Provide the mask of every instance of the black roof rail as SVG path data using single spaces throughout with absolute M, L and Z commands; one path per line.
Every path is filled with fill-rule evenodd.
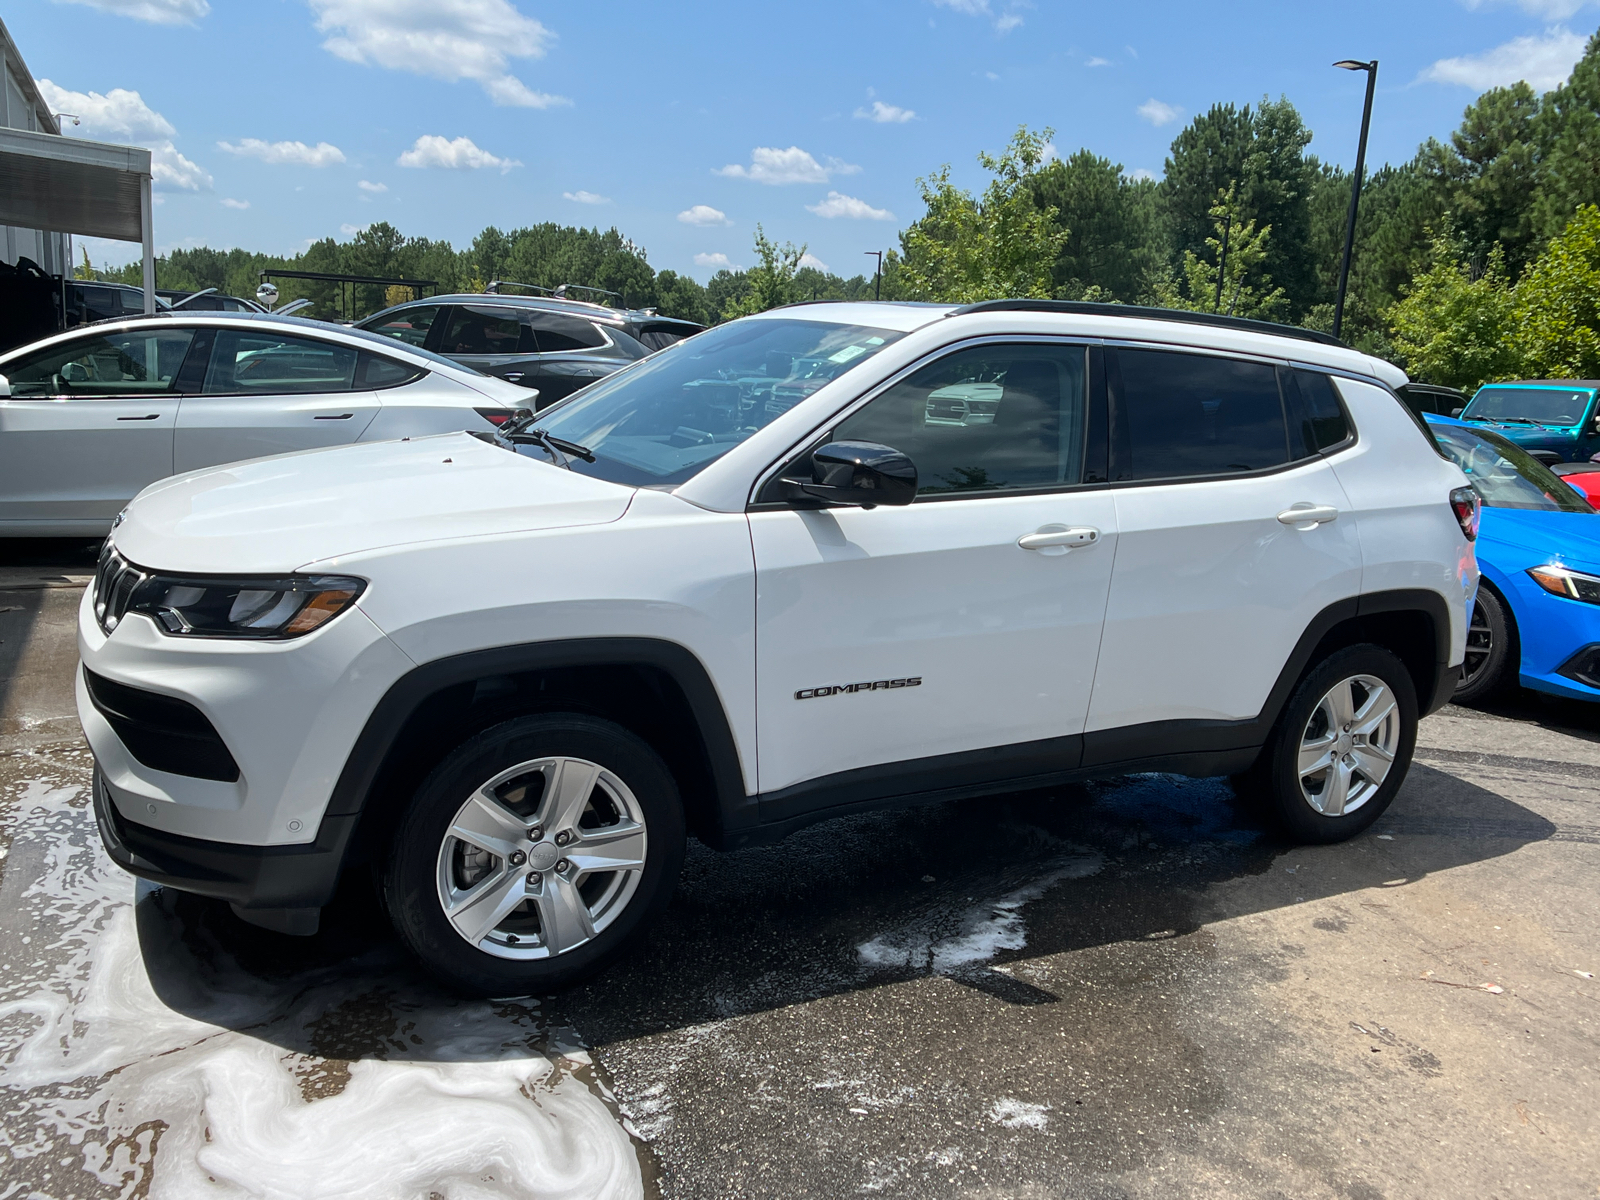
M 621 293 L 602 288 L 585 285 L 563 283 L 554 289 L 553 295 L 558 298 L 566 298 L 568 292 L 574 290 L 598 293 L 615 297 L 620 300 L 624 299 Z
M 546 287 L 514 281 L 497 279 L 490 282 L 486 285 L 484 294 L 497 294 L 502 287 L 513 287 L 526 289 L 547 294 L 553 294 L 553 289 Z
M 1349 348 L 1345 342 L 1323 332 L 1274 322 L 1204 312 L 1096 302 L 1023 299 L 1005 299 L 978 302 L 954 309 L 947 316 L 992 312 L 1030 311 L 1076 315 L 1113 316 L 1160 320 L 1217 327 L 1293 338 L 1341 348 Z

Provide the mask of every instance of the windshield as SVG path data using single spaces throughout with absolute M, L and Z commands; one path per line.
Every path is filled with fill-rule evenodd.
M 799 319 L 765 318 L 736 321 L 687 339 L 584 389 L 539 416 L 538 425 L 552 435 L 589 448 L 596 462 L 571 461 L 572 470 L 632 485 L 672 484 L 684 481 L 818 389 L 904 335 L 892 330 Z M 543 453 L 531 445 L 523 452 Z
M 1555 387 L 1503 387 L 1491 385 L 1480 389 L 1461 415 L 1466 421 L 1474 419 L 1518 423 L 1534 422 L 1542 425 L 1569 426 L 1578 424 L 1582 420 L 1592 394 L 1592 390 Z
M 1591 505 L 1570 486 L 1515 444 L 1495 433 L 1456 426 L 1433 425 L 1431 429 L 1438 444 L 1448 458 L 1461 467 L 1485 506 L 1548 511 L 1593 512 Z

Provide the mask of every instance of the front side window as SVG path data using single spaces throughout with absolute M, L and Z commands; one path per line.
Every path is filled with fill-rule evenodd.
M 1479 390 L 1462 414 L 1464 420 L 1484 420 L 1513 424 L 1571 427 L 1581 422 L 1593 394 L 1591 390 L 1554 387 L 1515 387 L 1490 385 Z
M 440 348 L 446 355 L 507 355 L 532 350 L 524 341 L 524 328 L 516 310 L 491 306 L 473 306 L 455 307 L 450 316 Z
M 1083 346 L 1001 345 L 961 350 L 921 369 L 895 385 L 835 427 L 832 440 L 885 443 L 907 455 L 918 469 L 918 496 L 1060 487 L 1082 481 L 1085 437 L 1086 352 Z
M 223 329 L 217 331 L 215 344 L 202 389 L 205 395 L 268 395 L 298 393 L 327 393 L 349 391 L 353 385 L 359 352 L 354 348 L 307 338 L 280 335 L 266 330 L 260 332 Z
M 442 306 L 434 305 L 419 305 L 398 310 L 370 321 L 360 327 L 366 331 L 394 338 L 408 345 L 421 348 L 425 343 L 433 323 L 440 313 Z
M 539 351 L 546 353 L 599 348 L 608 345 L 607 339 L 593 323 L 578 317 L 548 312 L 531 312 L 527 317 L 536 337 Z
M 170 392 L 194 336 L 193 329 L 164 327 L 156 330 L 125 331 L 80 337 L 8 363 L 0 372 L 8 377 L 13 397 L 74 397 L 143 396 Z
M 1280 466 L 1289 461 L 1286 421 L 1275 369 L 1272 365 L 1180 352 L 1123 349 L 1106 356 L 1120 371 L 1111 375 L 1113 482 L 1235 474 Z
M 594 463 L 572 460 L 572 470 L 634 485 L 671 484 L 683 482 L 799 402 L 904 335 L 894 330 L 800 319 L 763 317 L 731 322 L 662 351 L 594 383 L 539 416 L 539 425 L 550 434 L 587 447 L 597 457 Z M 543 457 L 538 447 L 520 447 L 524 452 Z
M 1507 438 L 1487 430 L 1470 429 L 1455 425 L 1430 425 L 1430 431 L 1445 456 L 1460 466 L 1485 506 L 1549 511 L 1594 512 L 1587 501 L 1540 462 Z

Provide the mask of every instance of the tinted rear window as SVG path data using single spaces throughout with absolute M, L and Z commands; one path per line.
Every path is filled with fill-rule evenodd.
M 1286 422 L 1275 368 L 1265 364 L 1177 352 L 1119 349 L 1106 355 L 1116 373 L 1111 375 L 1113 410 L 1113 480 L 1126 481 L 1233 474 L 1280 466 L 1289 460 Z
M 532 312 L 525 315 L 534 332 L 539 351 L 543 353 L 599 348 L 607 345 L 607 339 L 593 323 L 578 317 L 555 313 Z
M 1315 451 L 1325 450 L 1344 442 L 1350 436 L 1350 426 L 1340 402 L 1332 380 L 1327 376 L 1317 372 L 1298 370 L 1294 372 L 1299 391 L 1305 428 L 1303 436 L 1308 449 Z

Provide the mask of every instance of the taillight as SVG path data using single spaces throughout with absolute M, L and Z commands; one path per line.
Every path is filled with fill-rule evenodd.
M 516 410 L 511 410 L 491 408 L 475 408 L 476 412 L 491 424 L 497 427 L 502 426 L 516 415 Z
M 1479 530 L 1481 503 L 1478 493 L 1471 486 L 1454 489 L 1450 494 L 1449 500 L 1464 537 L 1470 542 L 1475 541 Z

